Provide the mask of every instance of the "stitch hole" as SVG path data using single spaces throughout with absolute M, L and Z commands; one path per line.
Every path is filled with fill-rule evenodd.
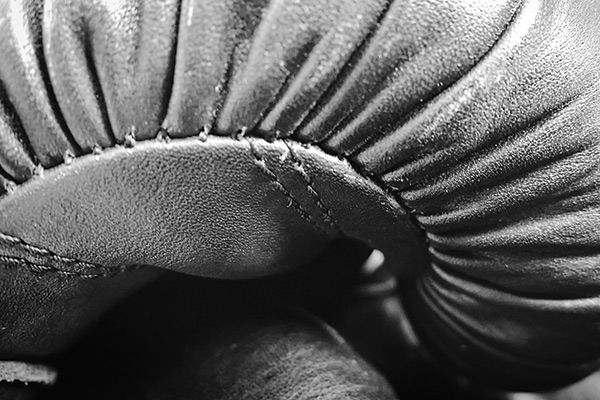
M 159 128 L 158 132 L 156 136 L 156 140 L 165 143 L 169 142 L 171 139 L 169 135 L 168 131 L 163 128 Z
M 234 138 L 232 139 L 239 141 L 246 137 L 247 132 L 247 128 L 248 127 L 244 126 L 234 132 L 232 137 Z

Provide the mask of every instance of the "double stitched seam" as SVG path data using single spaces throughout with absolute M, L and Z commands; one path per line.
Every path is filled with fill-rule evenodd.
M 250 153 L 259 169 L 267 176 L 280 193 L 281 193 L 287 198 L 289 206 L 292 206 L 302 218 L 319 231 L 328 234 L 323 228 L 319 226 L 309 213 L 303 209 L 299 202 L 295 199 L 291 193 L 277 176 L 274 171 L 269 168 L 264 158 L 258 152 L 251 139 L 244 137 L 244 139 L 248 142 Z
M 35 273 L 55 273 L 67 277 L 93 278 L 113 276 L 117 274 L 138 267 L 124 268 L 110 268 L 78 260 L 57 255 L 49 250 L 37 247 L 26 243 L 21 239 L 0 233 L 0 264 L 7 266 L 20 267 L 24 267 Z M 6 251 L 3 251 L 3 247 L 13 249 L 23 256 L 7 255 Z
M 89 272 L 79 271 L 69 271 L 53 265 L 48 265 L 35 263 L 23 258 L 19 258 L 8 256 L 0 256 L 0 265 L 11 267 L 27 268 L 30 271 L 34 273 L 53 273 L 65 277 L 75 277 L 85 279 L 111 277 L 123 272 L 129 271 L 134 268 L 112 269 L 96 266 L 94 267 L 98 269 L 102 269 L 102 271 L 93 271 Z M 77 261 L 77 265 L 87 265 Z
M 315 187 L 302 162 L 293 149 L 288 139 L 282 139 L 288 149 L 294 169 L 298 172 L 305 182 L 307 191 L 312 198 L 322 214 L 324 219 L 331 227 L 335 232 L 341 232 L 341 229 L 333 217 L 329 208 L 325 205 Z

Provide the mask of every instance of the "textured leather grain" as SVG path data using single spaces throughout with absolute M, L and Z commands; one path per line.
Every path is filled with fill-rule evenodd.
M 454 1 L 201 1 L 0 1 L 0 164 L 0 179 L 5 193 L 0 199 L 0 261 L 3 265 L 0 297 L 2 358 L 18 354 L 39 356 L 65 347 L 69 337 L 47 331 L 31 340 L 22 332 L 68 304 L 71 308 L 52 321 L 80 333 L 121 295 L 134 292 L 143 282 L 130 277 L 137 272 L 152 280 L 157 267 L 225 279 L 271 274 L 302 266 L 335 237 L 353 237 L 383 251 L 399 277 L 410 281 L 402 293 L 411 320 L 422 340 L 447 368 L 496 387 L 533 389 L 564 385 L 590 374 L 600 366 L 599 317 L 600 186 L 599 163 L 600 2 L 594 0 Z M 45 297 L 67 296 L 22 317 L 17 310 Z M 124 272 L 116 275 L 99 273 L 105 269 Z
M 142 141 L 132 146 L 107 149 L 101 154 L 82 156 L 70 163 L 45 172 L 43 179 L 33 179 L 0 202 L 0 230 L 27 243 L 42 243 L 52 252 L 109 268 L 117 268 L 124 265 L 150 265 L 209 277 L 232 278 L 253 277 L 280 272 L 305 263 L 321 251 L 330 237 L 341 236 L 353 237 L 380 248 L 388 254 L 389 261 L 400 274 L 415 276 L 426 261 L 426 252 L 419 230 L 411 224 L 403 208 L 389 194 L 354 170 L 350 164 L 328 155 L 315 146 L 308 148 L 292 141 L 280 140 L 272 143 L 254 138 L 209 137 L 205 142 L 195 137 L 186 139 Z

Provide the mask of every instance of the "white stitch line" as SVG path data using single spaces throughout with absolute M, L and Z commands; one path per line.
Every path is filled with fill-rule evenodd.
M 23 252 L 26 257 L 30 257 L 31 259 L 13 256 L 13 255 L 0 254 L 0 261 L 7 265 L 20 266 L 24 264 L 30 270 L 37 273 L 46 272 L 54 272 L 64 276 L 78 276 L 84 278 L 109 277 L 128 270 L 137 269 L 132 267 L 111 268 L 57 255 L 49 250 L 33 246 L 18 238 L 2 233 L 0 233 L 0 243 L 14 248 L 19 252 Z M 76 269 L 72 271 L 60 267 L 70 267 Z
M 304 168 L 303 163 L 292 148 L 288 139 L 282 139 L 288 149 L 295 169 L 302 177 L 306 184 L 306 187 L 308 192 L 321 212 L 326 222 L 330 224 L 334 230 L 341 232 L 341 229 L 334 219 L 329 208 L 324 204 L 315 187 L 310 177 Z
M 287 197 L 290 205 L 294 206 L 299 215 L 318 230 L 326 234 L 329 234 L 323 228 L 319 226 L 309 213 L 304 210 L 295 198 L 291 195 L 290 191 L 286 188 L 273 171 L 268 167 L 264 158 L 258 154 L 251 140 L 246 137 L 242 137 L 248 142 L 251 154 L 255 160 L 256 163 L 260 168 L 269 178 L 274 185 L 283 195 Z

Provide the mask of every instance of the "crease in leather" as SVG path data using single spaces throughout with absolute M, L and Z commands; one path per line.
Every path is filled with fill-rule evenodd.
M 229 55 L 227 58 L 227 62 L 221 79 L 219 84 L 215 89 L 216 91 L 218 87 L 218 96 L 213 105 L 214 109 L 212 113 L 211 118 L 207 125 L 209 132 L 213 131 L 214 127 L 218 122 L 221 114 L 226 103 L 232 79 L 234 75 L 235 64 L 235 60 L 237 45 L 233 45 Z M 244 130 L 248 127 L 242 126 L 235 131 L 236 133 L 240 130 Z
M 487 25 L 493 32 L 479 31 L 481 37 L 465 37 L 467 32 L 462 31 L 464 44 L 458 50 L 452 42 L 439 43 L 429 37 L 434 35 L 416 29 L 412 22 L 423 12 L 419 3 L 394 2 L 364 52 L 354 65 L 349 66 L 348 75 L 341 78 L 331 96 L 318 106 L 320 112 L 315 114 L 315 121 L 308 121 L 299 134 L 302 139 L 312 142 L 311 136 L 315 135 L 324 148 L 335 153 L 351 155 L 363 148 L 368 147 L 411 119 L 416 111 L 444 91 L 480 62 L 483 57 L 492 50 L 506 27 L 517 12 L 519 2 L 508 2 L 495 4 L 498 19 L 489 17 L 495 12 L 475 17 L 465 11 L 464 18 L 470 22 L 474 31 Z M 441 2 L 432 6 L 440 9 L 428 10 L 433 14 L 443 15 L 449 20 L 454 17 Z M 457 37 L 455 27 L 462 27 L 460 22 L 443 26 Z M 443 64 L 449 57 L 443 51 L 453 51 L 456 62 Z M 449 40 L 437 26 L 429 26 L 443 39 Z M 387 43 L 397 45 L 398 53 L 393 52 Z M 327 134 L 324 139 L 318 132 L 318 127 Z M 448 21 L 438 20 L 441 26 Z M 396 54 L 396 58 L 391 58 L 390 53 Z M 327 119 L 334 120 L 333 126 Z
M 472 69 L 476 68 L 488 55 L 493 52 L 507 30 L 512 24 L 519 13 L 523 0 L 519 0 L 514 3 L 510 14 L 506 20 L 502 28 L 496 33 L 494 38 L 487 46 L 482 48 L 482 52 L 477 55 L 477 60 L 470 60 L 460 73 L 455 76 L 453 81 L 447 81 L 442 84 L 438 84 L 436 90 L 431 90 L 427 95 L 420 98 L 418 102 L 402 112 L 392 123 L 388 123 L 384 130 L 379 131 L 377 135 L 370 135 L 354 141 L 350 140 L 351 145 L 344 144 L 344 130 L 348 130 L 348 125 L 351 125 L 353 121 L 342 120 L 333 130 L 332 135 L 324 140 L 323 147 L 337 151 L 343 148 L 342 153 L 349 158 L 354 157 L 373 146 L 385 136 L 417 116 L 426 109 L 429 104 L 444 96 L 446 92 L 451 90 L 462 78 L 470 73 Z M 353 115 L 354 119 L 359 119 Z
M 349 54 L 344 55 L 345 61 L 332 72 L 328 82 L 324 82 L 320 88 L 313 88 L 317 93 L 311 98 L 308 109 L 294 110 L 294 118 L 290 118 L 291 110 L 286 110 L 282 104 L 286 104 L 285 97 L 293 96 L 293 88 L 291 82 L 287 82 L 289 87 L 282 86 L 280 92 L 280 99 L 264 112 L 263 116 L 257 125 L 262 132 L 279 132 L 278 136 L 299 138 L 298 133 L 307 120 L 312 119 L 318 111 L 318 105 L 322 103 L 335 89 L 336 83 L 352 69 L 356 60 L 360 58 L 364 48 L 377 31 L 395 0 L 388 0 L 383 2 L 379 13 L 374 19 L 374 23 L 375 29 L 369 29 L 364 35 L 362 39 L 359 43 L 354 45 Z M 315 138 L 304 142 L 313 144 L 320 141 Z M 303 72 L 300 67 L 296 73 L 299 75 Z M 306 57 L 305 63 L 308 63 L 310 57 Z M 281 116 L 285 112 L 286 118 L 281 118 Z

